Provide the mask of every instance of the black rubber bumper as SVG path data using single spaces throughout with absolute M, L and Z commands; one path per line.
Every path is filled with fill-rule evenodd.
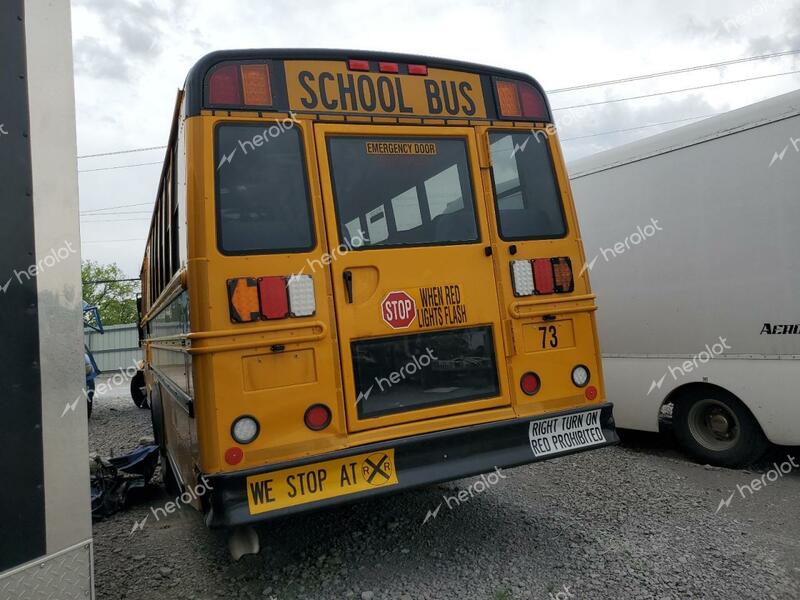
M 615 429 L 611 403 L 586 407 L 542 415 L 536 418 L 517 419 L 449 430 L 356 447 L 307 459 L 272 465 L 262 468 L 221 475 L 205 475 L 210 487 L 208 498 L 210 509 L 205 518 L 209 527 L 229 527 L 258 522 L 412 488 L 492 472 L 497 467 L 505 469 L 617 444 L 619 439 Z M 250 514 L 247 496 L 247 478 L 289 468 L 299 467 L 365 453 L 378 452 L 394 448 L 398 484 L 298 505 L 255 515 Z M 565 450 L 539 457 L 534 454 L 530 439 L 531 423 L 555 417 L 594 411 L 601 410 L 599 423 L 605 440 L 586 447 Z

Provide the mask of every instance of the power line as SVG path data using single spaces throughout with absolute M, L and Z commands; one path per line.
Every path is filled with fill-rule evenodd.
M 96 280 L 82 281 L 83 284 L 89 284 L 93 285 L 102 284 L 116 283 L 123 282 L 138 282 L 142 281 L 138 278 L 129 278 L 127 279 L 114 279 Z
M 81 217 L 102 217 L 124 215 L 144 215 L 142 214 L 151 215 L 152 211 L 147 211 L 124 211 L 114 212 L 92 213 L 80 213 Z
M 126 208 L 142 206 L 153 206 L 154 202 L 144 202 L 142 203 L 138 203 L 121 205 L 117 205 L 104 208 L 94 209 L 89 209 L 81 212 L 82 215 L 86 215 L 92 213 L 101 213 L 104 211 L 114 210 L 118 208 Z M 102 214 L 98 215 L 102 217 Z
M 128 239 L 108 240 L 82 240 L 80 244 L 103 243 L 110 243 L 133 242 L 142 242 L 145 240 L 141 238 L 132 238 Z
M 613 85 L 623 83 L 667 76 L 725 66 L 792 55 L 800 53 L 800 49 L 796 49 L 768 54 L 745 57 L 712 63 L 647 74 L 626 77 L 618 79 L 592 83 L 582 84 L 567 87 L 548 90 L 547 94 L 553 94 Z M 161 145 L 84 155 L 77 156 L 78 159 L 82 159 L 125 154 L 155 150 L 166 149 L 167 145 Z M 154 162 L 103 168 L 82 170 L 78 172 L 87 172 L 156 164 L 161 164 L 161 162 Z
M 753 56 L 707 64 L 688 67 L 666 71 L 627 77 L 613 80 L 578 85 L 550 90 L 547 91 L 548 94 L 553 94 L 618 84 L 678 74 L 748 62 L 786 56 L 800 53 L 800 49 L 755 56 Z
M 158 161 L 156 162 L 138 163 L 134 164 L 109 167 L 89 169 L 82 170 L 78 170 L 78 173 L 101 171 L 120 169 L 127 168 L 144 166 L 153 165 L 163 165 L 163 161 Z
M 137 222 L 150 221 L 152 217 L 142 217 L 138 218 L 115 219 L 105 220 L 91 220 L 87 221 L 82 218 L 81 219 L 85 224 L 102 223 L 109 223 L 132 222 Z
M 561 142 L 577 140 L 613 134 L 638 130 L 659 126 L 672 124 L 707 118 L 709 117 L 716 116 L 721 113 L 712 113 L 714 114 L 703 115 L 692 117 L 644 125 L 630 128 L 614 130 L 579 136 L 568 138 L 562 138 Z
M 140 152 L 163 149 L 167 149 L 167 146 L 155 146 L 140 148 L 108 152 L 93 154 L 83 155 L 77 156 L 78 159 L 82 159 L 99 157 L 117 155 Z
M 800 73 L 800 69 L 786 72 L 747 78 L 692 87 L 666 91 L 642 95 L 601 101 L 563 107 L 553 108 L 552 111 L 558 111 L 571 109 L 588 107 L 631 100 L 641 99 L 670 94 L 697 90 L 763 79 Z

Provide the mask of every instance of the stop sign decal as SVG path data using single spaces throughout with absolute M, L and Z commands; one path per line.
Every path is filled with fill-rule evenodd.
M 381 311 L 383 320 L 391 327 L 395 329 L 403 329 L 409 327 L 416 317 L 416 305 L 415 301 L 410 295 L 403 291 L 393 291 L 388 293 L 381 304 Z

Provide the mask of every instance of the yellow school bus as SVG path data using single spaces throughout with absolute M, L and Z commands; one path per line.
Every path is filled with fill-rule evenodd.
M 610 403 L 605 399 L 595 323 L 595 305 L 564 163 L 549 104 L 538 82 L 524 74 L 473 64 L 419 56 L 339 50 L 250 50 L 212 52 L 191 69 L 177 104 L 141 274 L 140 328 L 145 355 L 144 377 L 167 480 L 205 513 L 208 526 L 231 527 L 429 484 L 503 469 L 617 443 Z

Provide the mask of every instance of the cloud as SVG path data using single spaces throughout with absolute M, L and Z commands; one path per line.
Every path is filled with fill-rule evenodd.
M 74 5 L 86 10 L 99 24 L 102 41 L 96 36 L 88 35 L 78 38 L 74 43 L 75 67 L 76 74 L 87 75 L 101 79 L 127 80 L 137 65 L 150 64 L 159 58 L 163 51 L 162 39 L 169 39 L 169 32 L 174 33 L 174 24 L 179 21 L 185 9 L 185 0 L 156 3 L 151 0 L 116 0 L 112 2 L 101 0 L 75 0 Z

